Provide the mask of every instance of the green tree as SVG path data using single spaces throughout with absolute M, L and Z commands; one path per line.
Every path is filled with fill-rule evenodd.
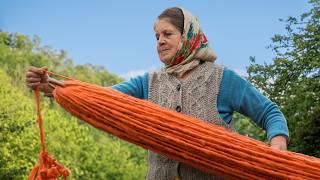
M 58 51 L 53 48 L 49 46 L 41 46 L 41 40 L 39 37 L 35 36 L 33 40 L 29 38 L 29 37 L 19 33 L 11 34 L 0 30 L 0 66 L 4 67 L 7 73 L 14 78 L 12 79 L 15 86 L 19 86 L 21 89 L 25 88 L 23 81 L 25 74 L 26 69 L 30 66 L 41 67 L 46 66 L 50 71 L 72 77 L 80 80 L 97 84 L 104 86 L 109 86 L 123 81 L 123 79 L 118 76 L 114 74 L 109 73 L 104 67 L 90 64 L 80 65 L 75 65 L 72 59 L 69 58 L 66 51 L 62 50 Z
M 268 143 L 267 141 L 266 132 L 252 121 L 248 118 L 244 116 L 239 113 L 235 113 L 234 115 L 233 113 L 233 119 L 235 122 L 235 127 L 238 133 L 239 133 L 242 135 L 250 137 L 254 139 Z
M 26 179 L 31 169 L 38 161 L 38 154 L 40 151 L 39 131 L 36 119 L 35 102 L 33 92 L 25 87 L 25 73 L 26 69 L 29 65 L 41 67 L 46 65 L 51 71 L 86 81 L 106 86 L 121 82 L 121 78 L 109 72 L 101 66 L 89 65 L 75 65 L 72 59 L 68 58 L 67 53 L 65 50 L 57 51 L 48 46 L 41 46 L 41 41 L 39 37 L 36 37 L 32 40 L 26 36 L 18 33 L 12 34 L 0 31 L 0 97 L 1 101 L 0 106 L 0 179 Z M 48 151 L 52 155 L 60 162 L 71 170 L 72 174 L 71 179 L 144 179 L 146 172 L 146 151 L 142 149 L 96 129 L 71 116 L 61 108 L 47 98 L 41 97 L 42 114 L 44 119 L 44 129 Z
M 72 171 L 71 179 L 143 179 L 146 173 L 146 163 L 145 156 L 134 156 L 137 154 L 145 154 L 144 150 L 130 145 L 116 138 L 112 138 L 101 132 L 99 132 L 92 127 L 82 123 L 78 123 L 77 119 L 67 115 L 61 108 L 54 106 L 49 108 L 49 102 L 42 98 L 42 103 L 41 103 L 47 149 L 50 154 Z M 3 70 L 0 69 L 0 100 L 1 98 L 0 110 L 0 179 L 26 179 L 31 169 L 38 161 L 38 154 L 40 151 L 40 147 L 39 131 L 36 119 L 35 102 L 34 98 L 31 99 L 15 87 L 10 84 L 10 79 Z M 96 136 L 91 132 L 97 132 Z
M 255 58 L 251 56 L 251 63 L 248 69 L 249 79 L 254 84 L 279 105 L 282 111 L 285 115 L 287 119 L 290 132 L 290 144 L 289 149 L 297 152 L 320 157 L 320 66 L 320 0 L 311 0 L 309 2 L 312 7 L 310 11 L 301 15 L 300 18 L 290 17 L 285 21 L 286 25 L 285 27 L 287 32 L 285 35 L 276 34 L 272 39 L 273 43 L 270 47 L 277 54 L 273 62 L 269 64 L 266 63 L 262 65 L 255 63 Z

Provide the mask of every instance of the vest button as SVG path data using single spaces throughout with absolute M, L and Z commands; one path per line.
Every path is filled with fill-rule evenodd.
M 177 91 L 180 91 L 181 87 L 181 85 L 179 83 L 176 88 Z
M 176 109 L 177 112 L 181 112 L 181 106 L 177 106 Z

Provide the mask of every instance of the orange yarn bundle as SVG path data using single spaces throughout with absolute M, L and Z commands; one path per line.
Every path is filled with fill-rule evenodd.
M 168 157 L 193 166 L 202 170 L 220 175 L 226 178 L 241 179 L 320 179 L 320 159 L 292 152 L 275 150 L 261 142 L 240 135 L 236 133 L 230 132 L 221 127 L 203 122 L 197 119 L 165 109 L 148 101 L 138 99 L 118 92 L 114 90 L 83 82 L 70 80 L 64 82 L 65 87 L 56 87 L 53 93 L 57 102 L 69 112 L 97 128 L 117 136 L 125 140 Z
M 36 87 L 35 92 L 36 101 L 37 109 L 38 121 L 40 132 L 40 136 L 42 147 L 42 149 L 39 155 L 39 162 L 31 171 L 28 177 L 29 180 L 50 180 L 58 178 L 62 176 L 66 179 L 68 175 L 69 177 L 70 172 L 49 155 L 47 151 L 46 150 L 45 142 L 44 138 L 43 125 L 40 108 L 40 106 L 39 87 Z

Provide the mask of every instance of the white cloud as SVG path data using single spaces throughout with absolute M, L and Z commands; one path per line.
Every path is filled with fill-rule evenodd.
M 234 71 L 240 75 L 240 76 L 244 77 L 248 77 L 248 72 L 247 74 L 246 70 L 240 68 L 236 68 L 232 70 Z
M 131 70 L 124 74 L 120 75 L 121 77 L 127 80 L 129 80 L 131 78 L 135 77 L 139 75 L 142 75 L 147 72 L 152 71 L 157 69 L 157 67 L 152 67 L 145 69 Z

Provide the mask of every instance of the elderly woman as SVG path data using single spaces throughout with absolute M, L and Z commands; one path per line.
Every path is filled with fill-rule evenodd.
M 157 49 L 160 60 L 164 63 L 165 67 L 158 71 L 154 72 L 150 72 L 114 86 L 113 88 L 122 92 L 138 98 L 149 100 L 164 107 L 172 109 L 178 112 L 186 114 L 207 122 L 217 124 L 231 130 L 234 130 L 234 124 L 232 120 L 232 113 L 236 111 L 249 117 L 257 124 L 267 131 L 267 136 L 270 142 L 270 146 L 277 149 L 286 150 L 287 146 L 288 130 L 285 118 L 278 108 L 277 105 L 261 94 L 254 86 L 231 70 L 215 64 L 216 54 L 208 47 L 208 41 L 200 28 L 198 20 L 189 12 L 181 8 L 174 7 L 167 9 L 160 14 L 157 19 L 154 26 L 155 34 L 157 41 Z M 220 179 L 220 177 L 200 171 L 194 167 L 169 159 L 165 156 L 148 151 L 148 172 L 147 179 L 153 179 L 157 180 L 162 179 L 190 179 L 194 180 L 205 179 Z M 31 67 L 26 74 L 28 87 L 33 88 L 40 83 L 41 80 L 47 82 L 46 86 L 50 83 L 61 85 L 62 83 L 56 80 L 43 75 L 40 68 Z M 52 89 L 45 87 L 43 91 L 50 96 Z

